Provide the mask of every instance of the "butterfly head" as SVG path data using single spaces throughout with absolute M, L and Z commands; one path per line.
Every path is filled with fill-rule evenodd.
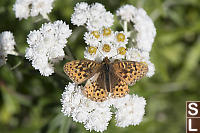
M 110 61 L 108 57 L 105 57 L 103 60 L 103 62 L 107 64 L 111 62 Z

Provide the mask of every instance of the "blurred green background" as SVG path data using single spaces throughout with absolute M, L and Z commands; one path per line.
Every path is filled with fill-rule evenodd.
M 119 128 L 115 126 L 115 122 L 113 117 L 105 133 L 157 133 L 185 133 L 185 104 L 186 100 L 200 100 L 200 20 L 200 4 L 199 0 L 113 0 L 105 0 L 93 1 L 91 0 L 87 3 L 99 2 L 105 5 L 106 9 L 114 13 L 121 6 L 125 4 L 131 4 L 137 7 L 143 7 L 154 21 L 157 31 L 157 35 L 151 53 L 151 61 L 155 64 L 156 72 L 154 76 L 150 78 L 145 78 L 132 87 L 132 93 L 135 93 L 146 98 L 147 101 L 146 112 L 144 119 L 139 126 L 130 126 L 126 128 Z M 64 60 L 56 65 L 56 73 L 49 77 L 42 77 L 31 65 L 31 63 L 22 56 L 9 56 L 7 64 L 0 68 L 0 133 L 66 133 L 70 132 L 75 133 L 85 133 L 87 132 L 82 124 L 74 122 L 69 117 L 64 117 L 60 110 L 61 110 L 60 98 L 65 86 L 68 82 L 67 78 L 64 74 L 62 67 L 67 60 Z M 12 7 L 16 0 L 0 0 L 0 32 L 8 30 L 14 33 L 17 51 L 23 55 L 27 46 L 26 38 L 30 31 L 41 27 L 41 24 L 46 22 L 40 16 L 19 21 L 15 16 Z M 83 34 L 86 30 L 82 28 L 74 26 L 70 23 L 70 17 L 73 12 L 73 7 L 80 0 L 55 0 L 53 9 L 49 16 L 52 21 L 58 20 L 62 20 L 69 24 L 71 29 L 73 29 L 73 35 L 69 40 L 68 45 L 72 52 L 74 57 L 78 59 L 83 58 L 84 47 L 86 46 L 83 40 Z M 120 25 L 113 27 L 120 30 Z

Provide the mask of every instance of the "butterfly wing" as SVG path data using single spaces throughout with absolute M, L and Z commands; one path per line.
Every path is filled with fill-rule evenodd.
M 100 64 L 94 61 L 88 60 L 74 60 L 76 61 L 67 62 L 64 66 L 64 71 L 69 77 L 72 81 L 78 84 L 79 84 L 85 81 L 91 77 L 99 70 Z
M 123 80 L 129 85 L 131 85 L 135 84 L 136 81 L 141 79 L 141 78 L 145 76 L 148 71 L 148 67 L 146 63 L 131 61 L 117 61 L 112 64 L 114 71 L 116 74 L 118 76 Z
M 92 78 L 87 81 L 84 89 L 83 92 L 85 95 L 85 96 L 94 101 L 99 102 L 105 101 L 107 98 L 108 94 L 105 84 L 105 75 L 104 71 L 100 71 L 102 72 L 95 73 L 95 74 Z
M 113 71 L 110 72 L 110 78 L 111 76 L 110 81 L 110 85 L 113 98 L 114 97 L 122 97 L 129 93 L 128 84 L 118 76 L 117 77 L 116 73 Z

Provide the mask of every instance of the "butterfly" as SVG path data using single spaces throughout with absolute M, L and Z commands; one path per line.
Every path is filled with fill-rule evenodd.
M 94 101 L 99 102 L 105 101 L 109 96 L 116 98 L 117 97 L 122 97 L 129 93 L 128 85 L 133 85 L 138 80 L 145 76 L 148 71 L 148 67 L 146 63 L 133 61 L 124 61 L 116 60 L 112 62 L 107 58 L 109 57 L 105 57 L 102 62 L 98 62 L 90 60 L 76 60 L 69 62 L 67 62 L 64 66 L 64 72 L 68 75 L 71 80 L 77 84 L 80 84 L 86 81 L 87 81 L 83 90 L 82 90 L 85 96 Z

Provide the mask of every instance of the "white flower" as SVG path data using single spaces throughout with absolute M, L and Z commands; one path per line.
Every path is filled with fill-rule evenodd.
M 30 11 L 30 6 L 29 8 L 30 4 L 31 6 L 32 0 L 16 0 L 15 5 L 14 3 L 13 10 L 15 11 L 15 15 L 17 19 L 18 18 L 21 20 L 23 18 L 27 19 L 29 17 Z
M 151 19 L 142 8 L 139 8 L 135 14 L 133 19 L 134 25 L 135 28 L 137 32 L 138 32 L 136 37 L 137 47 L 142 50 L 149 52 L 151 51 L 152 45 L 153 44 L 156 33 L 156 30 L 152 20 Z
M 6 59 L 8 54 L 15 55 L 17 55 L 16 51 L 15 53 L 15 48 L 13 47 L 17 44 L 16 43 L 14 39 L 13 33 L 12 33 L 9 31 L 5 31 L 1 33 L 0 36 L 0 66 L 1 66 L 6 63 Z
M 71 19 L 72 23 L 79 26 L 84 24 L 88 30 L 84 35 L 84 39 L 87 46 L 84 52 L 84 56 L 86 59 L 93 60 L 97 62 L 101 62 L 107 56 L 112 62 L 116 59 L 132 61 L 143 62 L 148 65 L 148 71 L 146 75 L 147 77 L 151 77 L 154 73 L 155 69 L 154 65 L 151 63 L 149 53 L 151 50 L 152 45 L 156 32 L 152 20 L 148 17 L 143 9 L 138 9 L 130 5 L 123 6 L 117 11 L 117 15 L 124 21 L 125 21 L 124 26 L 124 31 L 112 31 L 110 27 L 113 23 L 113 15 L 109 12 L 107 12 L 105 8 L 102 4 L 96 3 L 90 6 L 83 2 L 76 5 L 74 14 L 73 14 Z M 145 108 L 146 102 L 144 98 L 136 95 L 132 95 L 128 94 L 124 97 L 120 98 L 112 98 L 109 92 L 107 99 L 103 102 L 96 102 L 92 101 L 82 94 L 82 92 L 85 88 L 82 86 L 78 86 L 73 83 L 69 83 L 66 87 L 61 99 L 62 105 L 62 112 L 66 115 L 72 117 L 74 121 L 83 123 L 85 128 L 90 131 L 94 130 L 98 132 L 102 132 L 106 130 L 109 122 L 113 114 L 115 114 L 116 121 L 116 125 L 120 127 L 126 127 L 130 125 L 138 125 L 142 120 L 145 112 Z M 132 45 L 132 47 L 128 48 L 126 46 L 131 38 L 131 32 L 129 32 L 127 27 L 127 22 L 133 22 L 136 33 L 135 40 L 136 45 Z M 114 109 L 111 113 L 111 105 Z
M 57 21 L 53 23 L 47 23 L 43 24 L 41 28 L 38 30 L 31 31 L 29 35 L 28 34 L 27 43 L 29 44 L 29 48 L 26 49 L 26 53 L 25 57 L 31 61 L 33 66 L 37 71 L 37 69 L 40 71 L 41 75 L 47 76 L 51 75 L 54 71 L 53 67 L 53 63 L 57 62 L 60 60 L 62 60 L 65 54 L 63 50 L 63 49 L 66 45 L 67 41 L 66 39 L 70 36 L 72 31 L 70 30 L 68 25 L 64 24 L 66 23 L 62 21 Z
M 109 109 L 110 103 L 109 105 L 108 101 L 104 102 L 101 103 L 92 101 L 84 96 L 80 90 L 84 88 L 81 86 L 77 86 L 73 83 L 69 83 L 65 88 L 64 94 L 63 92 L 61 101 L 62 105 L 62 109 L 61 111 L 65 114 L 63 115 L 72 116 L 73 120 L 79 122 L 84 123 L 87 130 L 103 131 L 107 129 L 108 123 L 110 121 L 112 113 L 110 111 L 110 107 Z
M 32 5 L 32 7 L 30 13 L 31 16 L 36 16 L 40 14 L 45 18 L 48 19 L 48 18 L 47 14 L 50 13 L 53 8 L 52 5 L 54 1 L 55 0 L 33 0 Z
M 150 62 L 152 61 L 148 61 L 146 62 L 148 66 L 148 71 L 146 75 L 148 77 L 152 77 L 155 73 L 155 67 L 153 63 Z
M 114 21 L 114 17 L 112 13 L 110 12 L 105 12 L 102 17 L 103 17 L 104 25 L 103 26 L 107 28 L 112 26 Z
M 90 46 L 97 46 L 100 44 L 99 40 L 100 42 L 100 37 L 98 38 L 95 37 L 92 33 L 93 32 L 85 32 L 84 37 L 85 43 Z M 97 34 L 98 34 L 98 33 L 97 32 Z M 99 36 L 100 36 L 100 35 L 99 34 Z
M 153 63 L 151 63 L 149 55 L 149 52 L 143 51 L 136 48 L 129 48 L 126 53 L 126 60 L 141 62 L 145 62 L 148 66 L 148 71 L 146 75 L 148 77 L 149 77 L 153 76 L 155 72 L 155 68 Z
M 88 18 L 89 7 L 87 3 L 83 2 L 79 3 L 77 3 L 74 9 L 75 12 L 72 14 L 71 20 L 72 24 L 73 24 L 78 26 L 83 25 L 85 24 Z
M 134 27 L 137 32 L 136 36 L 137 48 L 138 48 L 145 51 L 150 52 L 153 44 L 156 33 L 156 30 L 152 20 L 146 13 L 144 9 L 140 8 L 138 8 L 138 9 L 131 5 L 125 5 L 117 10 L 117 16 L 120 16 L 122 20 L 129 22 L 133 22 L 134 23 Z
M 65 90 L 62 95 L 61 104 L 62 102 L 62 108 L 61 112 L 63 112 L 65 116 L 70 116 L 72 117 L 74 121 L 83 123 L 84 124 L 86 129 L 92 131 L 90 130 L 94 130 L 98 132 L 102 132 L 107 129 L 107 127 L 112 116 L 112 113 L 110 109 L 111 105 L 117 109 L 115 113 L 116 115 L 117 126 L 124 127 L 130 125 L 138 125 L 142 120 L 144 114 L 144 110 L 146 103 L 145 99 L 143 97 L 139 97 L 136 95 L 129 95 L 129 94 L 122 98 L 116 98 L 114 99 L 110 97 L 109 99 L 103 102 L 95 102 L 88 99 L 84 96 L 82 92 L 83 86 L 78 86 L 73 83 L 69 83 L 69 85 L 66 85 Z
M 90 51 L 89 50 L 91 46 L 87 47 L 84 53 L 84 58 L 91 60 L 96 60 L 94 61 L 100 62 L 106 57 L 107 57 L 112 61 L 114 61 L 116 59 L 121 59 L 125 57 L 126 56 L 118 54 L 118 47 L 115 45 L 107 43 L 102 43 L 104 42 L 100 43 L 98 44 L 100 45 L 96 46 L 96 53 L 90 53 Z
M 112 61 L 113 61 L 116 59 L 120 59 L 120 60 L 125 58 L 126 49 L 126 45 L 124 45 L 128 43 L 128 40 L 126 35 L 123 31 L 119 32 L 118 31 L 114 33 L 111 29 L 112 28 L 104 28 L 99 31 L 87 32 L 85 33 L 84 38 L 85 42 L 89 45 L 84 53 L 84 57 L 87 59 L 99 61 L 99 62 L 103 60 L 106 56 L 107 57 Z M 90 51 L 91 47 L 95 48 L 96 49 L 95 53 L 94 51 Z
M 101 42 L 106 43 L 110 43 L 115 45 L 115 41 L 114 43 L 115 39 L 115 33 L 110 29 L 112 28 L 103 28 L 102 30 L 101 28 L 100 34 L 101 32 L 100 40 Z M 109 35 L 103 35 L 105 34 L 104 31 L 106 29 L 107 29 L 111 31 Z
M 137 125 L 142 121 L 144 113 L 145 113 L 145 108 L 146 102 L 144 98 L 143 97 L 139 97 L 136 95 L 126 95 L 126 96 L 117 100 L 116 101 L 113 105 L 117 108 L 116 116 L 116 120 L 117 124 L 116 125 L 120 127 L 126 127 L 130 125 Z
M 92 53 L 89 51 L 90 47 L 86 47 L 86 50 L 84 52 L 84 58 L 90 60 L 94 60 L 98 62 L 99 62 L 103 61 L 101 60 L 101 56 L 102 56 L 100 52 L 99 54 L 99 50 L 95 50 L 97 51 L 94 53 Z M 96 47 L 95 46 L 95 48 L 96 48 Z
M 101 60 L 102 60 L 106 57 L 108 57 L 110 60 L 113 56 L 117 55 L 117 49 L 116 45 L 114 45 L 107 43 L 102 42 L 102 45 L 99 46 L 98 49 L 101 54 Z
M 143 62 L 147 62 L 149 59 L 149 53 L 145 51 L 142 51 L 136 48 L 129 48 L 126 53 L 126 59 L 132 61 Z
M 98 132 L 100 132 L 98 131 L 102 132 L 107 129 L 108 124 L 109 124 L 108 122 L 110 121 L 112 114 L 110 111 L 110 108 L 106 107 L 99 107 L 97 108 L 93 111 L 92 111 L 88 117 L 88 119 L 85 123 L 85 127 L 86 129 L 92 131 L 90 130 L 94 130 Z
M 100 3 L 96 3 L 90 6 L 92 7 L 90 8 L 89 13 L 88 22 L 86 24 L 89 31 L 92 31 L 99 30 L 104 27 L 108 27 L 112 26 L 113 22 L 114 22 L 113 17 L 113 16 L 110 12 L 106 12 L 106 11 L 105 7 L 101 4 Z
M 117 10 L 116 15 L 120 17 L 121 17 L 122 20 L 129 22 L 132 20 L 133 20 L 134 11 L 135 13 L 137 9 L 133 6 L 131 5 L 125 5 L 121 7 Z
M 128 39 L 126 33 L 122 31 L 118 32 L 117 30 L 115 33 L 115 39 L 114 37 L 115 41 L 114 39 L 115 42 L 113 42 L 117 45 L 121 45 L 124 46 L 126 46 L 124 45 L 128 43 Z
M 7 54 L 11 54 L 16 55 L 17 54 L 14 50 L 15 48 L 13 47 L 17 44 L 16 43 L 14 39 L 13 33 L 12 33 L 9 31 L 5 31 L 1 33 L 0 36 L 0 49 L 1 49 Z
M 71 20 L 73 24 L 78 26 L 86 24 L 87 29 L 90 31 L 94 31 L 99 30 L 104 27 L 108 27 L 112 26 L 112 25 L 114 21 L 113 16 L 110 12 L 106 12 L 106 11 L 105 7 L 101 4 L 100 3 L 96 3 L 90 6 L 89 6 L 84 2 L 80 2 L 82 3 L 78 3 L 74 9 L 74 13 L 72 15 Z
M 54 1 L 55 0 L 16 0 L 15 4 L 13 5 L 13 9 L 15 12 L 16 18 L 19 18 L 20 20 L 24 18 L 25 19 L 26 19 L 30 16 L 36 16 L 40 14 L 46 19 L 48 19 L 48 18 L 47 14 L 51 12 L 52 8 L 53 8 L 52 5 Z

